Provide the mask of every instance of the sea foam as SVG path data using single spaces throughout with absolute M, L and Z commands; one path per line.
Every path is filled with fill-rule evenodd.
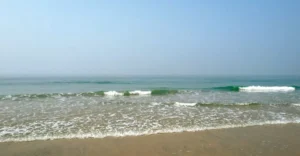
M 194 106 L 198 103 L 187 103 L 175 102 L 175 105 L 178 106 Z
M 151 95 L 151 91 L 146 91 L 136 90 L 134 91 L 130 91 L 129 93 L 133 95 Z
M 116 91 L 107 91 L 109 92 L 104 92 L 104 95 L 109 96 L 122 96 L 123 94 Z
M 284 86 L 249 86 L 247 87 L 241 87 L 238 89 L 242 92 L 288 92 L 295 91 L 295 88 L 294 87 Z
M 257 126 L 267 125 L 282 124 L 296 123 L 300 123 L 300 121 L 299 120 L 293 121 L 282 121 L 278 120 L 276 121 L 269 121 L 254 123 L 243 124 L 231 125 L 226 125 L 211 127 L 201 127 L 197 126 L 191 127 L 181 127 L 171 128 L 156 130 L 134 131 L 119 132 L 103 133 L 102 133 L 98 131 L 94 132 L 82 133 L 59 135 L 55 135 L 33 136 L 28 136 L 17 138 L 0 138 L 0 142 L 21 142 L 26 141 L 45 140 L 66 139 L 78 139 L 95 138 L 116 137 L 136 136 L 147 135 L 157 134 L 170 133 L 191 132 L 219 129 L 225 129 L 242 127 Z

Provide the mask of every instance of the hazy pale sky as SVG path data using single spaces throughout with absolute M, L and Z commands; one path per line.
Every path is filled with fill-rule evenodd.
M 250 0 L 246 1 L 240 0 L 216 1 L 186 0 L 178 1 L 174 0 L 144 1 L 140 0 L 128 1 L 110 1 L 88 0 L 83 1 L 71 0 L 1 0 L 0 5 L 0 75 L 114 75 L 168 75 L 173 74 L 187 75 L 194 74 L 198 75 L 217 74 L 235 75 L 240 74 L 300 74 L 300 0 Z

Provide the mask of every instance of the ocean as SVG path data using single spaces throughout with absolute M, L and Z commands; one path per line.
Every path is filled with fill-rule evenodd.
M 300 123 L 300 76 L 126 76 L 112 77 L 106 76 L 104 77 L 40 77 L 12 78 L 4 77 L 0 78 L 0 142 L 42 140 L 66 138 L 95 138 L 146 135 L 161 133 L 168 133 L 188 131 L 196 131 L 237 127 L 242 127 L 255 125 Z

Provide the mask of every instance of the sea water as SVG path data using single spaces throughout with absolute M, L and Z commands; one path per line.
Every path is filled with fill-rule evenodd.
M 142 135 L 188 131 L 195 131 L 256 125 L 273 124 L 300 123 L 300 76 L 294 76 L 110 76 L 101 77 L 37 77 L 15 78 L 4 77 L 0 78 L 0 142 L 56 139 L 61 138 L 101 138 L 109 136 L 117 137 L 122 136 Z

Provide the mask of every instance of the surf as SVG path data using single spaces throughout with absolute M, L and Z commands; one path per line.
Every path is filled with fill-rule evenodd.
M 26 94 L 8 95 L 4 95 L 0 96 L 0 100 L 7 100 L 11 99 L 13 100 L 23 98 L 35 99 L 37 98 L 41 99 L 46 98 L 65 97 L 69 97 L 82 96 L 86 97 L 101 96 L 147 96 L 151 95 L 156 96 L 161 96 L 171 94 L 176 94 L 180 92 L 177 90 L 152 90 L 144 91 L 140 90 L 126 91 L 117 91 L 111 90 L 113 91 L 94 91 L 90 92 L 74 93 L 54 93 L 34 94 Z
M 290 86 L 225 86 L 223 87 L 215 87 L 211 89 L 215 90 L 224 91 L 241 92 L 291 92 L 296 90 L 297 88 L 298 87 Z
M 295 87 L 283 86 L 250 86 L 246 87 L 241 87 L 238 89 L 242 92 L 291 92 L 296 90 Z

